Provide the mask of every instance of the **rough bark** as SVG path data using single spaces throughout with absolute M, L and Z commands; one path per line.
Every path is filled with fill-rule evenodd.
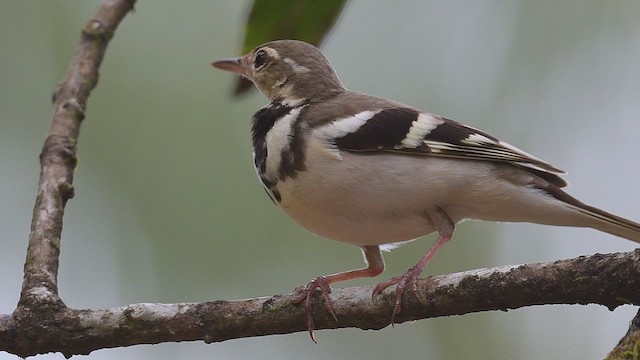
M 58 307 L 39 309 L 19 308 L 12 316 L 0 316 L 0 349 L 23 357 L 48 352 L 60 352 L 67 356 L 85 354 L 97 349 L 166 342 L 193 341 L 218 342 L 230 339 L 307 331 L 304 312 L 301 306 L 292 305 L 295 294 L 241 300 L 170 304 L 134 304 L 116 308 L 93 310 L 81 310 Z M 402 311 L 396 318 L 397 323 L 434 317 L 457 315 L 482 311 L 515 309 L 527 306 L 549 304 L 600 304 L 612 309 L 623 304 L 640 305 L 640 249 L 629 253 L 600 254 L 544 263 L 508 266 L 435 276 L 419 280 L 417 297 L 411 293 L 405 294 Z M 365 329 L 380 329 L 389 325 L 395 294 L 392 290 L 371 298 L 373 287 L 355 287 L 334 290 L 331 297 L 339 322 L 335 322 L 317 298 L 314 304 L 315 329 L 329 329 L 351 327 Z

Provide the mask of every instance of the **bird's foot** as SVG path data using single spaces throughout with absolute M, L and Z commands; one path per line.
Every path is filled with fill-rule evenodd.
M 417 299 L 417 280 L 423 269 L 423 268 L 417 265 L 409 269 L 405 274 L 391 278 L 390 280 L 380 283 L 374 288 L 372 295 L 374 296 L 379 294 L 386 288 L 395 284 L 398 284 L 396 290 L 396 297 L 394 307 L 391 318 L 391 325 L 393 326 L 396 316 L 400 313 L 402 305 L 402 298 L 406 288 L 409 285 Z
M 301 294 L 291 301 L 295 304 L 303 303 L 307 319 L 307 328 L 311 338 L 314 343 L 317 343 L 313 332 L 314 328 L 314 323 L 312 309 L 312 302 L 313 296 L 316 290 L 319 289 L 323 303 L 326 309 L 332 316 L 337 323 L 337 318 L 328 294 L 331 293 L 331 288 L 328 281 L 325 276 L 320 276 L 311 281 L 302 292 Z

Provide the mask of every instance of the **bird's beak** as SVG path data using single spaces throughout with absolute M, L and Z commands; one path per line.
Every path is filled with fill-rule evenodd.
M 236 73 L 245 77 L 251 80 L 251 69 L 245 56 L 241 57 L 223 59 L 212 63 L 212 66 L 216 68 Z

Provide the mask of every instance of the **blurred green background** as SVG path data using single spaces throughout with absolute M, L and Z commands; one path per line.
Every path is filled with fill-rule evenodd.
M 318 275 L 349 269 L 362 265 L 358 248 L 320 239 L 295 226 L 267 199 L 252 169 L 249 135 L 250 116 L 267 101 L 257 91 L 237 101 L 230 98 L 234 77 L 209 67 L 211 60 L 239 55 L 250 1 L 155 1 L 139 1 L 135 12 L 125 18 L 107 52 L 98 86 L 91 96 L 79 143 L 80 162 L 75 181 L 76 197 L 66 206 L 59 283 L 62 300 L 74 308 L 102 308 L 138 302 L 191 302 L 254 297 L 289 292 Z M 348 88 L 397 100 L 481 128 L 570 172 L 571 193 L 586 202 L 640 221 L 639 163 L 640 93 L 640 2 L 591 0 L 423 1 L 351 0 L 322 47 Z M 592 359 L 604 357 L 625 332 L 636 309 L 628 305 L 611 312 L 602 306 L 548 306 L 425 320 L 376 331 L 349 329 L 316 332 L 320 344 L 313 344 L 306 333 L 239 340 L 207 345 L 201 342 L 144 346 L 96 351 L 89 359 L 356 359 L 428 358 L 433 359 Z M 0 313 L 11 313 L 17 302 L 39 168 L 37 158 L 50 121 L 50 97 L 78 43 L 80 29 L 93 13 L 99 1 L 76 0 L 22 1 L 0 0 L 0 230 Z M 629 251 L 635 244 L 590 230 L 543 227 L 538 225 L 467 222 L 459 227 L 454 239 L 425 270 L 425 275 L 507 264 L 553 260 L 598 252 Z M 377 279 L 350 282 L 345 285 L 373 284 L 402 272 L 415 263 L 434 238 L 430 237 L 404 246 L 386 255 L 388 270 Z M 63 359 L 58 353 L 37 359 Z M 16 359 L 1 352 L 0 359 Z

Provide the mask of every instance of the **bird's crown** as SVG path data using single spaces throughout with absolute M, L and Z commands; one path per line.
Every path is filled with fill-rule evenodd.
M 272 101 L 295 103 L 306 101 L 315 101 L 332 96 L 344 90 L 342 85 L 329 61 L 318 48 L 305 42 L 293 40 L 277 40 L 260 45 L 244 56 L 217 61 L 211 64 L 215 67 L 240 74 L 253 82 L 260 91 Z

